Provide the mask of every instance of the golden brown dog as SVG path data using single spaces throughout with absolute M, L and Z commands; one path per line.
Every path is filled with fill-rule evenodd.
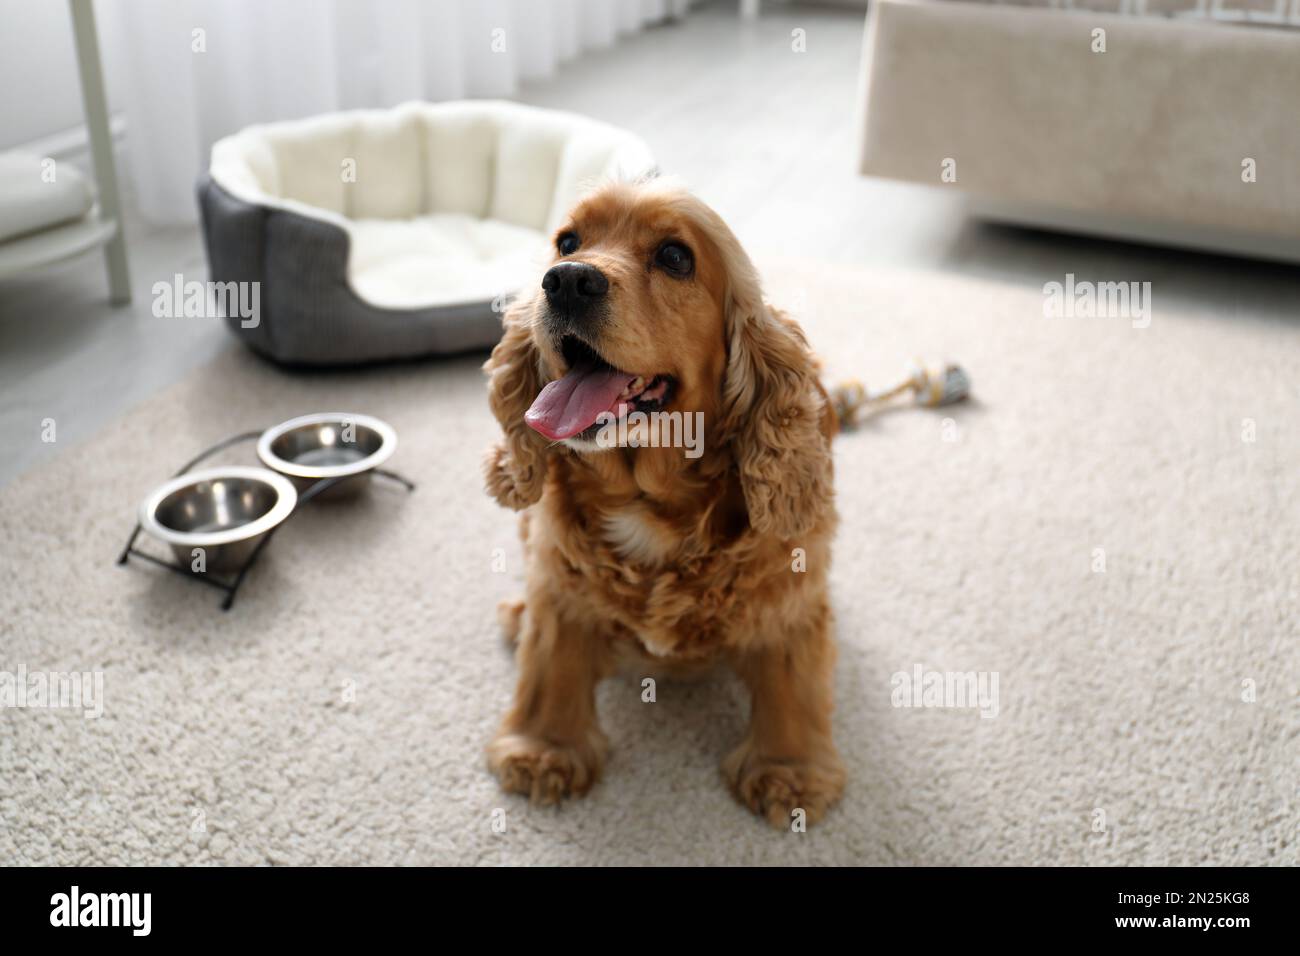
M 525 600 L 502 608 L 503 627 L 516 641 L 520 674 L 514 702 L 488 749 L 489 763 L 504 787 L 545 803 L 586 792 L 598 777 L 609 744 L 597 721 L 594 693 L 598 681 L 628 664 L 638 674 L 695 670 L 721 660 L 733 666 L 752 692 L 748 734 L 722 764 L 736 797 L 777 826 L 788 827 L 797 808 L 815 822 L 840 795 L 845 775 L 831 737 L 833 645 L 827 583 L 834 512 L 830 443 L 837 424 L 799 326 L 765 303 L 754 267 L 729 229 L 711 209 L 679 188 L 653 181 L 602 187 L 581 201 L 555 236 L 555 259 L 534 295 L 522 297 L 506 314 L 504 336 L 487 363 L 491 407 L 505 434 L 486 462 L 487 487 L 499 503 L 524 512 L 520 525 L 528 564 Z M 653 447 L 645 420 L 669 421 L 656 413 L 702 413 L 703 441 L 692 457 L 681 447 Z M 638 413 L 640 447 L 608 447 L 601 430 Z

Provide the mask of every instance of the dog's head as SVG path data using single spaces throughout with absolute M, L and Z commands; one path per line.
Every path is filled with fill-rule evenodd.
M 821 394 L 801 331 L 766 307 L 753 265 L 728 227 L 715 212 L 690 194 L 663 181 L 602 186 L 579 202 L 553 237 L 554 259 L 532 294 L 525 294 L 506 314 L 504 336 L 488 363 L 491 405 L 508 439 L 488 460 L 488 489 L 501 503 L 521 509 L 541 497 L 548 457 L 559 443 L 580 454 L 604 454 L 609 444 L 597 440 L 599 430 L 636 412 L 702 413 L 708 453 L 729 455 L 739 474 L 751 523 L 757 529 L 791 536 L 810 527 L 830 493 L 828 442 L 821 431 Z

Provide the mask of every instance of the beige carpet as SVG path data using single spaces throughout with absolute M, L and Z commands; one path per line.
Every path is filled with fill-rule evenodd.
M 499 794 L 481 751 L 512 690 L 513 663 L 497 637 L 493 606 L 521 584 L 514 519 L 482 495 L 477 462 L 494 433 L 475 358 L 356 374 L 288 375 L 234 349 L 94 438 L 0 491 L 0 671 L 104 671 L 104 716 L 91 721 L 61 710 L 0 709 L 0 863 L 550 863 L 1293 864 L 1297 862 L 1299 439 L 1295 430 L 1300 326 L 1210 314 L 1156 297 L 1149 329 L 1116 319 L 1044 319 L 1040 293 L 989 281 L 767 262 L 769 291 L 798 309 L 831 374 L 885 380 L 913 353 L 948 352 L 972 369 L 979 401 L 944 416 L 917 410 L 887 414 L 837 442 L 840 529 L 833 580 L 841 655 L 835 730 L 851 776 L 845 801 L 807 834 L 773 832 L 730 800 L 716 766 L 743 730 L 745 697 L 731 679 L 659 689 L 657 703 L 643 704 L 635 682 L 606 683 L 599 705 L 614 748 L 605 779 L 587 800 L 551 810 Z M 113 565 L 139 498 L 193 452 L 226 435 L 325 408 L 371 412 L 394 423 L 402 440 L 392 464 L 421 485 L 413 496 L 385 485 L 354 506 L 315 504 L 282 529 L 230 613 L 219 612 L 217 593 L 146 565 Z M 998 673 L 1000 713 L 891 707 L 891 674 L 923 669 Z M 493 573 L 493 549 L 505 551 L 506 571 Z M 1243 419 L 1254 419 L 1255 442 L 1242 441 Z

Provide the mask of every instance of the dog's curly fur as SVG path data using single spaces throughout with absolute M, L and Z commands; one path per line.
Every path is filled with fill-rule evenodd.
M 520 674 L 513 705 L 488 750 L 489 763 L 504 787 L 545 803 L 586 792 L 597 779 L 609 745 L 597 722 L 593 689 L 603 677 L 630 665 L 637 674 L 695 671 L 722 660 L 733 666 L 752 692 L 752 712 L 747 736 L 721 765 L 736 797 L 778 827 L 789 827 L 796 808 L 814 822 L 840 797 L 845 775 L 831 737 L 833 646 L 827 577 L 834 526 L 831 443 L 837 424 L 803 335 L 795 323 L 765 303 L 755 269 L 727 225 L 704 203 L 668 183 L 607 184 L 581 200 L 559 232 L 582 236 L 581 249 L 565 258 L 593 265 L 609 278 L 609 313 L 596 346 L 615 367 L 671 374 L 677 383 L 671 409 L 704 414 L 704 454 L 692 460 L 680 448 L 652 447 L 588 450 L 548 441 L 525 424 L 524 414 L 547 382 L 561 376 L 565 362 L 543 321 L 546 302 L 540 291 L 519 301 L 506 313 L 504 335 L 486 365 L 491 408 L 505 434 L 486 459 L 486 487 L 499 503 L 519 511 L 527 561 L 526 599 L 502 607 L 502 627 L 516 642 Z M 694 272 L 685 280 L 654 269 L 654 253 L 667 238 L 681 242 L 694 253 Z

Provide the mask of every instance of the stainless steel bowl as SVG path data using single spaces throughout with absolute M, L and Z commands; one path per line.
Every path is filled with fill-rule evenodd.
M 183 474 L 158 487 L 140 505 L 139 518 L 142 529 L 170 546 L 183 567 L 194 568 L 194 549 L 202 549 L 206 570 L 227 570 L 241 566 L 266 534 L 289 516 L 297 503 L 297 493 L 291 482 L 274 472 L 259 467 L 229 466 L 205 469 Z
M 396 432 L 386 423 L 370 416 L 348 413 L 331 412 L 303 416 L 286 421 L 264 432 L 257 443 L 257 455 L 264 465 L 288 477 L 300 492 L 322 479 L 340 479 L 322 493 L 322 497 L 341 497 L 354 494 L 368 483 L 370 472 L 390 458 L 396 447 Z

